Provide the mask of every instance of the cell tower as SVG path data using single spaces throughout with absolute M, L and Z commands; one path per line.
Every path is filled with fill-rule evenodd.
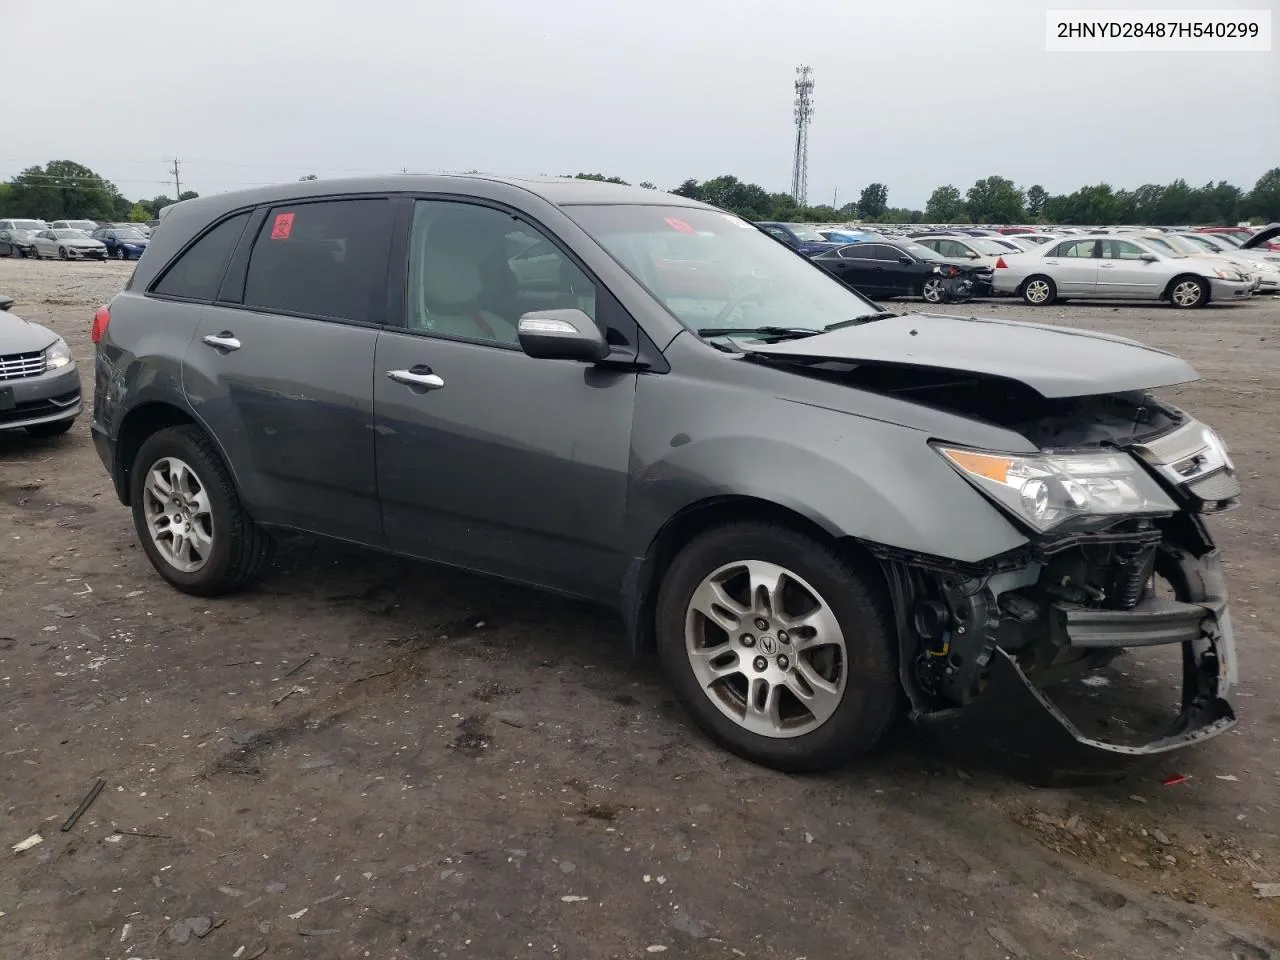
M 813 92 L 814 88 L 813 69 L 808 66 L 802 65 L 796 68 L 794 111 L 796 133 L 791 194 L 798 205 L 805 205 L 807 194 L 808 143 L 808 133 L 813 113 Z

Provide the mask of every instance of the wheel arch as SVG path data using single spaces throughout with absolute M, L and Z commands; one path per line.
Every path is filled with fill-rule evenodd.
M 1212 296 L 1212 284 L 1208 278 L 1193 272 L 1182 272 L 1171 278 L 1162 292 L 1160 299 L 1172 302 L 1172 291 L 1178 282 L 1188 279 L 1193 279 L 1199 282 L 1204 288 L 1204 298 L 1202 303 L 1208 303 Z
M 117 495 L 123 505 L 131 506 L 130 490 L 134 461 L 143 443 L 158 431 L 172 427 L 191 425 L 197 427 L 212 441 L 235 482 L 235 471 L 219 441 L 192 412 L 174 403 L 161 400 L 154 400 L 142 403 L 130 409 L 121 422 L 116 435 L 114 468 L 112 473 Z
M 746 495 L 722 495 L 704 498 L 682 508 L 667 520 L 652 539 L 643 557 L 634 559 L 628 571 L 623 590 L 623 614 L 632 654 L 638 656 L 651 654 L 656 648 L 655 619 L 658 593 L 667 568 L 685 544 L 708 529 L 735 522 L 765 522 L 783 525 L 833 545 L 879 587 L 888 591 L 882 569 L 866 546 L 855 537 L 835 535 L 820 523 L 793 508 L 765 498 Z

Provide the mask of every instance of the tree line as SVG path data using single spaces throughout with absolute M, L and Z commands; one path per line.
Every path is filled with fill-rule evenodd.
M 0 183 L 0 216 L 7 217 L 143 222 L 156 218 L 160 208 L 174 202 L 173 198 L 163 195 L 147 199 L 131 200 L 125 197 L 117 187 L 85 165 L 69 160 L 55 160 L 46 164 L 28 167 L 6 183 Z M 199 196 L 196 191 L 183 191 L 177 199 L 184 200 Z
M 727 174 L 704 181 L 688 179 L 670 192 L 721 207 L 753 220 L 828 222 L 856 219 L 883 223 L 1057 223 L 1099 225 L 1134 224 L 1234 224 L 1247 218 L 1260 223 L 1280 221 L 1280 166 L 1265 172 L 1248 191 L 1222 180 L 1196 187 L 1179 178 L 1168 184 L 1146 184 L 1131 190 L 1104 183 L 1082 187 L 1069 194 L 1051 194 L 1037 183 L 1023 189 L 1007 178 L 993 175 L 977 181 L 963 193 L 952 184 L 935 188 L 923 210 L 889 206 L 888 186 L 873 182 L 861 190 L 858 199 L 837 208 L 832 205 L 798 205 L 788 193 L 770 191 Z M 0 216 L 140 221 L 157 218 L 159 208 L 175 201 L 165 195 L 130 201 L 112 183 L 85 166 L 67 159 L 27 168 L 0 187 Z M 579 173 L 567 176 L 627 185 L 622 178 L 596 173 Z M 199 196 L 195 191 L 185 191 L 177 198 L 183 200 Z M 638 186 L 657 190 L 656 184 L 645 180 Z M 317 179 L 312 173 L 299 179 Z

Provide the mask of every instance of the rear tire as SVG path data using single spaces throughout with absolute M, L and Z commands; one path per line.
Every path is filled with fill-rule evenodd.
M 64 434 L 69 431 L 75 422 L 75 418 L 33 425 L 25 428 L 28 435 L 39 438 L 52 437 Z
M 258 576 L 273 550 L 274 541 L 244 510 L 230 473 L 213 442 L 200 428 L 189 425 L 162 429 L 143 442 L 135 459 L 130 480 L 130 496 L 135 527 L 143 548 L 156 571 L 178 590 L 198 596 L 216 596 L 240 589 Z M 203 493 L 205 507 L 203 525 L 209 545 L 197 569 L 183 570 L 170 556 L 165 537 L 154 532 L 158 526 L 170 530 L 168 545 L 174 545 L 173 524 L 167 524 L 165 515 L 171 508 L 156 496 L 154 485 L 148 486 L 154 470 L 163 474 L 175 464 L 187 469 L 195 480 L 185 488 Z M 195 527 L 195 521 L 188 517 L 186 527 Z
M 1052 304 L 1057 296 L 1056 285 L 1052 279 L 1044 275 L 1033 275 L 1023 282 L 1020 292 L 1024 302 L 1032 306 L 1041 306 Z
M 658 652 L 675 693 L 700 728 L 717 744 L 748 760 L 783 771 L 815 771 L 836 767 L 873 748 L 890 728 L 898 710 L 900 689 L 896 668 L 896 644 L 889 605 L 872 578 L 826 543 L 784 525 L 763 522 L 737 522 L 710 529 L 687 544 L 668 568 L 659 591 L 656 619 Z M 731 615 L 731 630 L 700 614 L 711 595 L 732 597 L 738 605 Z M 777 591 L 766 615 L 759 604 L 750 610 L 754 585 L 780 573 L 787 589 Z M 798 602 L 807 597 L 818 602 L 807 612 L 799 612 L 810 605 Z M 708 658 L 703 651 L 725 650 Z M 815 627 L 802 626 L 808 616 Z M 716 610 L 730 610 L 716 601 Z M 808 703 L 796 690 L 809 694 Z

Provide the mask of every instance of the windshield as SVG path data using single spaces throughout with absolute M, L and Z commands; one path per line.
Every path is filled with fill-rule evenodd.
M 1000 255 L 1008 252 L 1008 247 L 997 241 L 981 237 L 974 237 L 967 240 L 967 243 L 978 252 L 987 255 Z
M 43 221 L 31 220 L 13 220 L 15 229 L 27 231 L 40 231 L 46 229 L 47 225 Z
M 1233 233 L 1217 233 L 1210 235 L 1215 239 L 1219 239 L 1232 246 L 1237 247 L 1241 246 L 1245 238 Z
M 87 239 L 88 237 L 84 231 L 76 229 L 59 229 L 51 231 L 56 239 Z
M 802 224 L 785 224 L 799 240 L 806 242 L 826 242 L 826 239 L 817 230 L 810 226 Z
M 942 260 L 947 259 L 934 250 L 921 244 L 905 242 L 901 242 L 897 244 L 898 248 L 917 258 L 915 259 L 926 261 Z
M 879 308 L 834 278 L 817 265 L 775 241 L 748 222 L 720 211 L 674 206 L 624 205 L 588 205 L 569 207 L 566 212 L 687 328 L 788 326 L 821 329 L 829 325 L 879 314 Z M 671 241 L 676 237 L 683 245 L 697 244 L 700 266 L 696 271 L 670 269 Z
M 1222 252 L 1226 249 L 1226 245 L 1215 243 L 1215 239 L 1207 235 L 1202 235 L 1197 234 L 1180 237 L 1188 242 L 1215 253 Z
M 1204 248 L 1181 236 L 1175 235 L 1167 235 L 1159 239 L 1164 243 L 1183 254 L 1192 255 L 1200 255 L 1205 252 Z

